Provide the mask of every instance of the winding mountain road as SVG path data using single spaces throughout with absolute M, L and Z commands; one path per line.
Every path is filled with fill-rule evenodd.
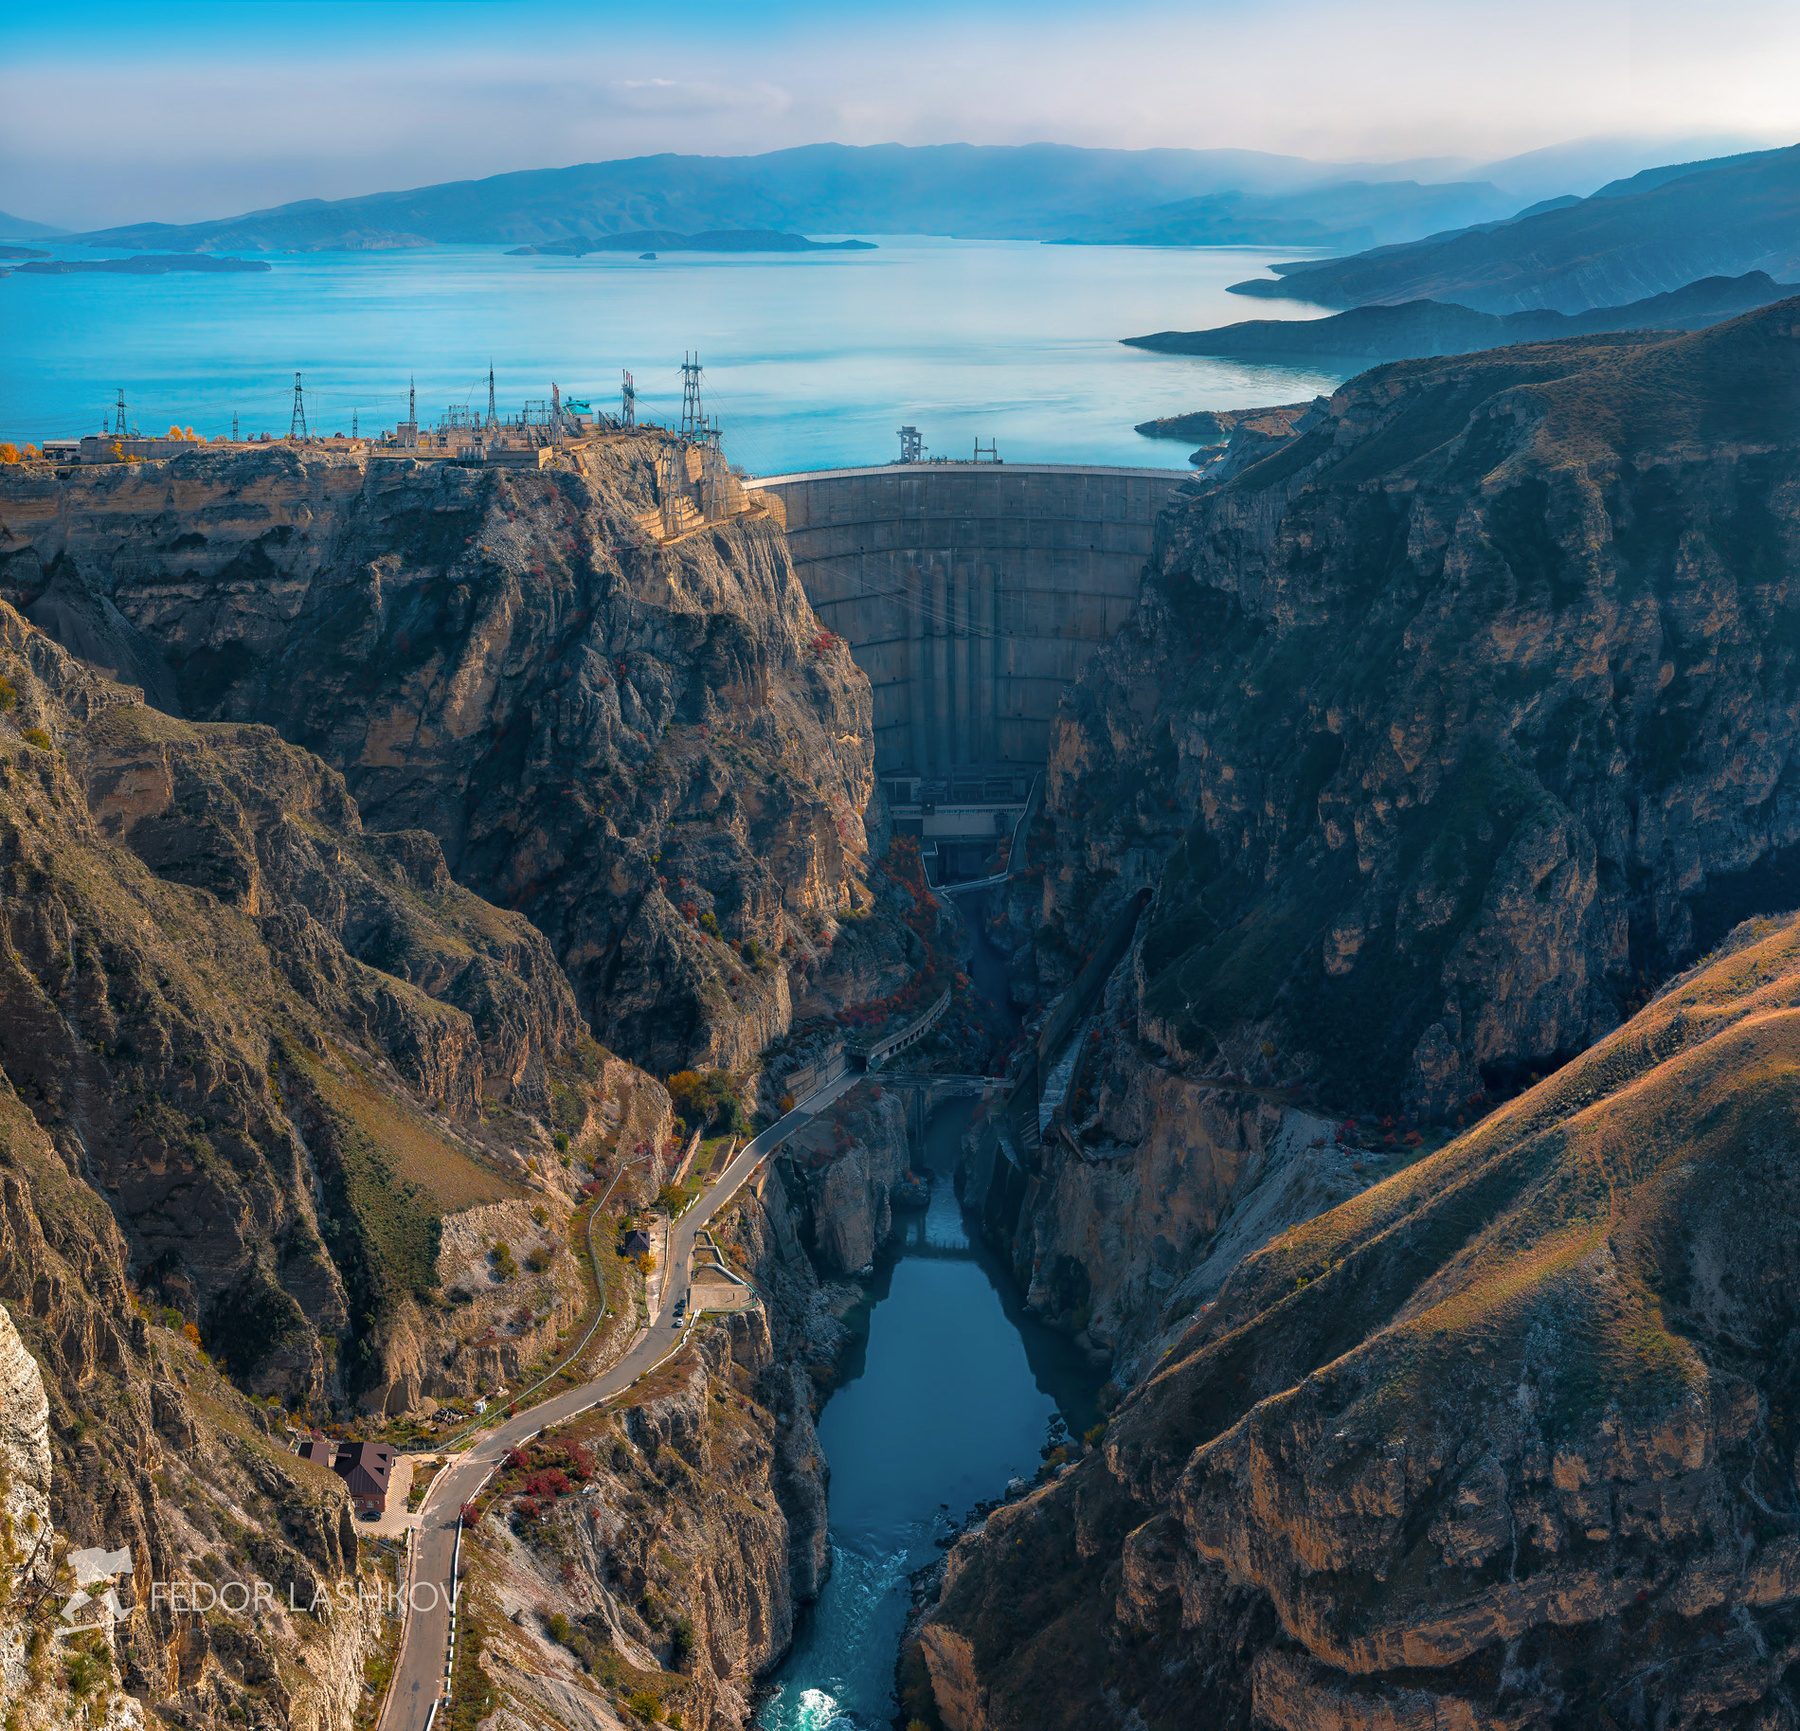
M 678 1350 L 684 1333 L 673 1325 L 673 1305 L 686 1288 L 696 1235 L 737 1192 L 771 1151 L 861 1079 L 859 1073 L 844 1071 L 747 1144 L 682 1217 L 671 1224 L 659 1308 L 645 1332 L 616 1364 L 596 1380 L 559 1393 L 480 1433 L 455 1464 L 439 1473 L 422 1504 L 413 1550 L 407 1614 L 400 1651 L 380 1723 L 380 1731 L 426 1731 L 434 1706 L 447 1691 L 447 1658 L 461 1507 L 477 1495 L 511 1448 L 624 1391 Z

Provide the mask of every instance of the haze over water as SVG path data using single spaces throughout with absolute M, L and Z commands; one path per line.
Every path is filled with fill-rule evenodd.
M 1348 372 L 1145 353 L 1119 345 L 1123 336 L 1325 311 L 1224 293 L 1280 255 L 1243 249 L 1147 249 L 956 241 L 882 236 L 876 252 L 769 255 L 509 257 L 495 245 L 371 254 L 268 255 L 270 272 L 220 275 L 9 277 L 0 282 L 8 361 L 0 385 L 0 440 L 33 441 L 97 431 L 117 386 L 125 388 L 131 418 L 147 433 L 177 423 L 209 436 L 228 432 L 235 412 L 243 434 L 288 432 L 294 370 L 304 373 L 310 429 L 349 432 L 354 408 L 366 435 L 404 417 L 408 375 L 416 376 L 420 421 L 429 424 L 452 401 L 483 412 L 491 356 L 503 415 L 560 389 L 616 411 L 621 367 L 635 372 L 642 418 L 678 418 L 682 352 L 697 349 L 706 369 L 707 411 L 719 417 L 731 460 L 759 474 L 892 460 L 898 426 L 916 423 L 933 454 L 967 458 L 978 438 L 1009 460 L 1183 467 L 1188 446 L 1137 436 L 1134 422 L 1191 410 L 1293 402 L 1333 388 Z M 62 257 L 101 256 L 81 248 L 56 248 Z

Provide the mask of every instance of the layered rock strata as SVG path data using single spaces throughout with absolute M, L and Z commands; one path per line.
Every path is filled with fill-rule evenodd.
M 743 1070 L 790 1022 L 797 973 L 827 974 L 837 914 L 864 906 L 873 780 L 869 690 L 843 645 L 818 625 L 793 574 L 780 526 L 760 510 L 664 543 L 639 520 L 656 512 L 657 435 L 591 446 L 565 470 L 508 471 L 280 449 L 68 472 L 61 480 L 13 470 L 0 479 L 0 585 L 73 647 L 194 717 L 265 722 L 338 767 L 373 828 L 431 832 L 455 881 L 529 917 L 548 937 L 598 1038 L 659 1074 L 703 1063 Z
M 1114 1417 L 1100 1446 L 1047 1487 L 1001 1510 L 951 1554 L 942 1602 L 921 1636 L 945 1726 L 1092 1726 L 1129 1708 L 1148 1727 L 1193 1724 L 1197 1691 L 1218 1726 L 1778 1723 L 1800 1624 L 1800 1505 L 1786 1435 L 1799 1388 L 1788 1342 L 1800 1199 L 1787 1146 L 1800 1027 L 1800 919 L 1755 921 L 1620 1030 L 1437 1154 L 1278 1239 L 1243 1264 Z

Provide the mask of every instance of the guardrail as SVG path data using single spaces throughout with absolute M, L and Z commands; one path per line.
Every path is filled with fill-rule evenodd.
M 949 1006 L 952 996 L 951 988 L 946 987 L 937 1000 L 912 1022 L 897 1032 L 858 1049 L 867 1070 L 877 1069 L 888 1057 L 914 1043 L 931 1029 Z

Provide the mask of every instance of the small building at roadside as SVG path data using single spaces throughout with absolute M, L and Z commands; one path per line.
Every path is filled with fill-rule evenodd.
M 385 1512 L 390 1478 L 397 1451 L 389 1444 L 377 1442 L 334 1440 L 316 1433 L 300 1442 L 297 1452 L 302 1460 L 333 1471 L 344 1480 L 351 1501 L 359 1513 L 378 1516 Z

